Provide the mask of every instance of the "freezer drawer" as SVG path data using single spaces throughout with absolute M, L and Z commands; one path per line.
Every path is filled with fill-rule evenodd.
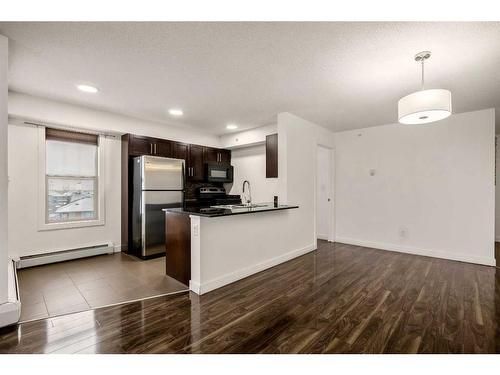
M 140 191 L 140 203 L 137 208 L 133 213 L 132 228 L 134 249 L 136 253 L 140 253 L 144 257 L 165 253 L 165 214 L 161 209 L 168 208 L 181 207 L 183 197 L 181 191 Z

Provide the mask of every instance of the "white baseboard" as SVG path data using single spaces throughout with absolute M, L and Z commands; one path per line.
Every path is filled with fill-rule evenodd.
M 335 242 L 353 245 L 373 248 L 377 249 L 404 253 L 431 257 L 464 262 L 492 266 L 496 266 L 496 261 L 494 257 L 492 258 L 476 256 L 472 256 L 468 254 L 450 254 L 450 253 L 438 250 L 424 249 L 401 245 L 384 243 L 374 242 L 343 237 L 337 237 Z
M 191 280 L 189 282 L 189 289 L 195 293 L 200 295 L 201 294 L 201 285 L 198 283 Z
M 200 284 L 196 282 L 190 281 L 190 290 L 201 295 L 244 278 L 287 261 L 305 254 L 312 251 L 316 250 L 316 246 L 312 244 L 302 248 L 286 253 L 282 255 L 248 267 L 243 268 L 208 281 Z

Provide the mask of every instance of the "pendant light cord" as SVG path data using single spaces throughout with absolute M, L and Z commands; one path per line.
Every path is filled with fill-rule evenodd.
M 422 59 L 421 62 L 421 90 L 424 90 L 424 65 L 425 59 Z

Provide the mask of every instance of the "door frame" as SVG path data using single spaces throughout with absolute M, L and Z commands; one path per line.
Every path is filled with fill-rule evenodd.
M 314 233 L 315 239 L 317 239 L 317 203 L 318 199 L 317 188 L 318 173 L 317 175 L 318 157 L 317 158 L 319 147 L 326 149 L 330 152 L 330 158 L 329 162 L 330 166 L 330 196 L 331 202 L 329 216 L 329 224 L 327 236 L 327 241 L 331 242 L 335 242 L 336 236 L 336 232 L 335 228 L 336 224 L 335 217 L 335 156 L 334 148 L 332 146 L 320 143 L 316 143 L 314 159 L 315 161 L 314 170 Z

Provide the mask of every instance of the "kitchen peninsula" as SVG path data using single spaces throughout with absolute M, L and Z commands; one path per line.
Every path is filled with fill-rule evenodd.
M 289 210 L 299 208 L 292 205 L 280 205 L 276 207 L 271 204 L 257 204 L 250 207 L 236 206 L 225 206 L 202 208 L 174 208 L 164 209 L 166 217 L 165 223 L 166 237 L 166 274 L 184 283 L 189 284 L 190 290 L 198 294 L 203 294 L 293 258 L 302 254 L 287 248 L 287 222 L 289 218 Z

